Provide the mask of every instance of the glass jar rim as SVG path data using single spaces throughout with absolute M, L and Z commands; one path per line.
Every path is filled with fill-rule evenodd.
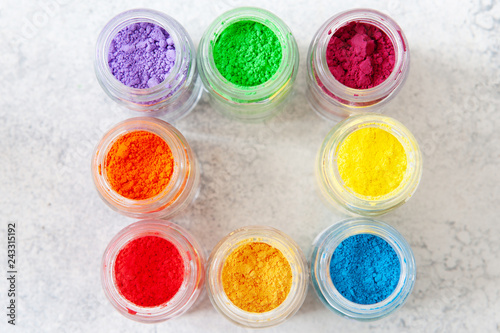
M 331 94 L 334 94 L 341 104 L 348 105 L 355 103 L 361 105 L 365 104 L 370 104 L 374 101 L 382 101 L 399 87 L 401 87 L 406 79 L 406 75 L 402 74 L 408 71 L 410 58 L 408 42 L 400 26 L 391 18 L 385 14 L 372 9 L 361 8 L 349 10 L 336 14 L 325 22 L 318 30 L 315 37 L 317 41 L 313 61 L 321 66 L 322 70 L 315 69 L 316 74 L 326 90 Z M 329 41 L 336 30 L 352 22 L 360 22 L 370 24 L 380 29 L 389 37 L 392 43 L 396 54 L 394 67 L 390 75 L 380 84 L 371 88 L 365 89 L 357 89 L 348 87 L 339 82 L 331 73 L 327 65 L 326 52 Z
M 322 231 L 313 242 L 313 250 L 311 256 L 311 276 L 316 291 L 333 310 L 344 316 L 363 321 L 376 320 L 388 315 L 404 304 L 413 289 L 416 277 L 416 265 L 414 256 L 410 246 L 404 237 L 394 228 L 386 223 L 368 218 L 351 218 L 340 221 Z M 330 261 L 337 246 L 344 240 L 352 236 L 361 234 L 370 234 L 380 237 L 390 245 L 397 254 L 401 267 L 399 280 L 397 286 L 387 298 L 380 302 L 366 305 L 354 303 L 342 296 L 335 287 L 330 276 Z
M 124 228 L 112 238 L 103 255 L 101 265 L 101 283 L 106 296 L 113 306 L 123 315 L 135 321 L 153 323 L 164 321 L 181 315 L 192 306 L 200 294 L 204 283 L 205 258 L 203 249 L 193 236 L 185 229 L 178 225 L 169 221 L 152 219 L 138 221 Z M 162 237 L 176 246 L 182 258 L 186 273 L 189 269 L 189 275 L 185 275 L 182 285 L 172 299 L 163 304 L 153 307 L 141 307 L 126 299 L 119 291 L 115 283 L 114 270 L 114 264 L 117 256 L 124 247 L 132 241 L 145 236 L 153 236 Z M 194 260 L 194 264 L 189 263 Z
M 234 102 L 242 103 L 257 102 L 268 99 L 278 95 L 280 91 L 284 88 L 292 76 L 296 75 L 294 66 L 296 61 L 293 60 L 294 52 L 298 54 L 298 47 L 290 29 L 281 19 L 274 14 L 264 9 L 253 7 L 239 7 L 228 11 L 219 16 L 212 22 L 203 35 L 199 47 L 199 60 L 200 75 L 205 86 L 210 88 L 223 99 L 229 99 Z M 212 55 L 212 38 L 217 37 L 229 26 L 234 23 L 245 20 L 254 21 L 262 24 L 271 29 L 281 43 L 282 58 L 277 71 L 269 80 L 259 85 L 253 86 L 241 86 L 233 83 L 226 79 L 218 70 Z
M 186 65 L 186 49 L 182 47 L 185 43 L 180 36 L 187 33 L 175 19 L 164 13 L 150 9 L 141 8 L 128 10 L 117 15 L 110 20 L 100 32 L 96 45 L 96 49 L 94 63 L 94 68 L 99 82 L 104 89 L 109 91 L 120 99 L 127 99 L 128 96 L 133 96 L 136 103 L 145 103 L 155 100 L 164 98 L 165 94 L 176 89 L 186 81 L 179 74 Z M 173 40 L 175 46 L 176 56 L 173 67 L 163 81 L 152 87 L 142 89 L 130 87 L 124 84 L 114 77 L 108 65 L 108 55 L 111 42 L 118 32 L 130 25 L 134 23 L 143 23 L 141 22 L 152 23 L 166 30 Z M 192 67 L 196 66 L 196 61 L 193 61 Z
M 296 313 L 303 303 L 307 292 L 309 271 L 305 257 L 300 248 L 289 236 L 274 228 L 266 226 L 247 226 L 233 231 L 221 240 L 214 248 L 209 258 L 206 271 L 207 277 L 207 288 L 210 300 L 219 313 L 232 322 L 244 327 L 259 328 L 274 326 L 280 324 Z M 228 256 L 240 246 L 254 242 L 260 242 L 265 243 L 279 250 L 289 262 L 292 270 L 292 287 L 285 300 L 277 307 L 269 311 L 261 313 L 255 313 L 244 311 L 232 303 L 224 292 L 221 281 L 222 268 Z
M 182 192 L 190 172 L 193 172 L 191 166 L 194 156 L 187 142 L 181 133 L 174 127 L 170 124 L 162 120 L 151 117 L 137 117 L 125 120 L 117 124 L 105 134 L 94 150 L 91 168 L 94 182 L 101 198 L 112 208 L 120 212 L 125 212 L 139 218 L 150 217 L 147 213 L 153 213 L 162 211 L 176 200 Z M 106 160 L 109 151 L 115 142 L 124 135 L 136 131 L 146 131 L 157 135 L 164 140 L 171 150 L 174 163 L 174 167 L 172 175 L 166 187 L 159 193 L 153 197 L 141 200 L 130 199 L 121 195 L 113 189 L 107 180 L 106 173 Z
M 328 134 L 321 147 L 317 158 L 318 170 L 322 184 L 326 189 L 330 198 L 334 200 L 352 213 L 363 215 L 379 215 L 404 203 L 411 197 L 418 187 L 422 174 L 422 157 L 420 149 L 414 136 L 402 123 L 390 117 L 372 113 L 364 113 L 352 116 L 338 123 Z M 340 175 L 336 161 L 339 148 L 347 136 L 359 129 L 367 127 L 378 127 L 395 136 L 404 148 L 407 159 L 407 168 L 403 179 L 397 188 L 387 194 L 377 197 L 364 196 L 356 193 L 345 185 Z M 334 170 L 330 173 L 326 171 Z

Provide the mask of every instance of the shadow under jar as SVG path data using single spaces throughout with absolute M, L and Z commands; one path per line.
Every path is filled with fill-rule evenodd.
M 169 121 L 174 121 L 182 117 L 192 110 L 197 103 L 202 93 L 202 85 L 198 75 L 196 64 L 196 52 L 192 41 L 186 30 L 172 17 L 157 11 L 146 9 L 135 9 L 121 13 L 108 22 L 101 32 L 97 40 L 94 67 L 98 82 L 104 90 L 113 100 L 122 105 L 145 116 L 160 116 Z M 131 25 L 142 23 L 153 24 L 164 29 L 171 39 L 175 50 L 175 58 L 169 72 L 165 76 L 163 80 L 145 88 L 134 88 L 123 83 L 114 76 L 109 65 L 110 57 L 110 47 L 117 34 Z M 145 49 L 150 48 L 152 52 L 158 52 L 158 48 L 165 48 L 165 41 L 155 41 L 151 38 L 143 43 Z M 134 49 L 140 47 L 135 44 Z
M 313 242 L 311 258 L 311 278 L 314 289 L 322 303 L 330 310 L 346 317 L 362 321 L 368 321 L 380 319 L 392 313 L 403 305 L 412 291 L 416 277 L 416 266 L 414 256 L 409 244 L 399 232 L 385 223 L 366 218 L 352 218 L 339 222 L 324 230 Z M 339 245 L 351 237 L 361 235 L 379 239 L 379 244 L 384 244 L 397 257 L 394 259 L 399 266 L 399 274 L 396 279 L 392 292 L 382 300 L 371 304 L 359 304 L 348 299 L 337 289 L 332 280 L 331 271 L 332 258 Z M 381 247 L 370 248 L 368 245 L 365 251 L 357 252 L 357 256 L 372 256 L 375 265 L 382 260 L 382 254 L 377 250 Z M 369 281 L 378 277 L 366 276 L 364 271 L 353 277 L 367 278 Z M 362 268 L 370 268 L 368 263 L 364 263 Z M 380 266 L 384 270 L 388 270 L 387 266 Z M 345 275 L 352 278 L 352 272 Z M 353 294 L 360 290 L 352 290 Z M 356 261 L 352 256 L 349 260 Z M 376 253 L 367 253 L 372 251 L 377 251 Z
M 417 141 L 408 129 L 402 124 L 394 119 L 382 115 L 369 113 L 352 116 L 338 123 L 329 133 L 325 139 L 317 155 L 316 170 L 316 176 L 320 192 L 327 203 L 351 215 L 373 216 L 384 214 L 405 203 L 417 189 L 422 173 L 422 157 Z M 350 174 L 350 178 L 355 180 L 362 186 L 369 188 L 376 184 L 389 190 L 378 195 L 360 193 L 347 185 L 340 172 L 339 158 L 341 152 L 343 160 L 351 154 L 358 156 L 358 159 L 352 159 L 356 165 L 352 167 L 344 167 Z M 343 144 L 358 131 L 368 130 L 378 131 L 371 138 L 367 137 L 366 141 L 351 141 L 345 150 Z M 402 168 L 399 164 L 394 164 L 395 156 L 394 144 L 400 147 L 399 157 L 404 159 L 406 167 Z M 394 176 L 400 177 L 399 183 L 392 183 L 391 187 L 384 183 L 386 179 L 392 182 Z M 374 141 L 383 135 L 387 138 L 385 142 Z M 391 168 L 398 171 L 397 173 L 384 173 Z M 367 162 L 378 160 L 377 165 L 371 165 Z M 372 148 L 375 144 L 379 147 Z M 366 167 L 363 172 L 362 167 Z
M 198 163 L 190 146 L 182 134 L 170 124 L 156 118 L 146 117 L 139 117 L 126 120 L 118 124 L 108 131 L 97 146 L 94 153 L 91 166 L 94 183 L 100 196 L 106 204 L 123 215 L 136 218 L 165 218 L 174 216 L 187 207 L 195 198 L 198 192 L 200 179 Z M 124 195 L 113 185 L 107 170 L 110 157 L 110 150 L 121 140 L 132 133 L 145 133 L 158 137 L 158 141 L 169 149 L 170 153 L 169 157 L 172 161 L 171 173 L 164 187 L 151 197 L 135 199 Z M 137 178 L 119 180 L 123 184 L 128 183 L 131 190 L 140 191 Z M 133 142 L 129 145 L 135 149 L 152 149 L 148 146 L 143 147 L 138 143 Z M 161 175 L 151 174 L 148 179 L 157 180 L 153 183 L 160 181 Z M 128 154 L 127 150 L 118 147 L 117 154 Z M 147 165 L 156 165 L 156 161 L 149 161 Z M 133 153 L 142 154 L 138 151 Z M 137 167 L 135 164 L 130 167 Z
M 208 92 L 213 106 L 227 116 L 244 121 L 259 121 L 270 117 L 281 111 L 292 92 L 299 65 L 299 54 L 297 44 L 290 30 L 280 18 L 263 9 L 248 7 L 243 7 L 231 10 L 218 17 L 209 27 L 203 35 L 198 48 L 198 60 L 201 78 L 205 88 Z M 245 85 L 234 83 L 220 72 L 214 59 L 214 49 L 226 30 L 237 24 L 244 24 L 250 22 L 255 22 L 264 26 L 264 30 L 269 29 L 273 33 L 266 36 L 274 35 L 281 50 L 281 59 L 274 74 L 264 82 L 254 85 Z M 248 63 L 255 64 L 254 60 L 258 58 L 261 63 L 266 63 L 269 59 L 263 50 L 256 45 L 259 50 L 253 53 L 254 47 L 247 48 L 248 53 L 236 55 L 239 59 L 243 57 L 248 58 Z M 245 73 L 245 70 L 237 70 L 241 73 Z M 241 44 L 238 48 L 241 52 Z
M 304 255 L 296 243 L 288 236 L 276 229 L 264 226 L 248 226 L 234 231 L 221 240 L 212 251 L 207 268 L 207 289 L 209 297 L 216 310 L 233 323 L 250 328 L 262 328 L 274 326 L 280 324 L 295 314 L 304 302 L 306 296 L 308 283 L 308 268 Z M 260 299 L 262 292 L 259 288 L 267 288 L 264 292 L 270 295 L 283 295 L 281 290 L 276 289 L 278 284 L 282 290 L 286 284 L 287 279 L 277 274 L 277 270 L 282 272 L 287 262 L 291 271 L 291 282 L 289 291 L 279 305 L 267 307 L 261 311 L 248 311 L 237 305 L 230 298 L 231 292 L 223 287 L 225 281 L 232 285 L 236 283 L 241 283 L 236 293 L 238 302 L 242 298 L 249 297 L 248 306 L 255 306 L 262 307 L 268 299 Z M 242 270 L 235 277 L 229 272 L 225 279 L 223 276 L 227 261 Z M 238 260 L 232 260 L 232 256 L 240 250 L 253 247 L 264 248 L 261 252 L 255 251 L 244 252 Z M 282 257 L 280 262 L 271 262 L 273 258 Z M 265 275 L 269 278 L 258 280 Z M 242 292 L 238 290 L 247 289 Z M 246 261 L 245 265 L 241 260 Z M 230 279 L 239 279 L 234 281 Z
M 142 220 L 122 229 L 110 242 L 102 257 L 101 272 L 101 278 L 102 286 L 106 296 L 113 306 L 124 316 L 135 321 L 146 323 L 155 323 L 178 317 L 188 310 L 196 301 L 204 287 L 205 277 L 205 263 L 203 250 L 194 237 L 186 230 L 171 222 L 159 220 Z M 124 269 L 117 265 L 117 257 L 135 241 L 151 237 L 155 238 L 159 237 L 170 246 L 170 251 L 175 251 L 179 261 L 175 270 L 166 271 L 166 267 L 173 265 L 170 257 L 167 263 L 154 261 L 166 254 L 157 253 L 156 258 L 150 262 L 150 256 L 143 256 L 141 250 L 126 254 L 135 256 L 134 260 L 137 265 L 147 265 L 154 273 L 157 281 L 176 279 L 181 279 L 182 281 L 174 295 L 164 303 L 150 306 L 141 306 L 134 303 L 125 296 L 118 285 L 117 270 Z M 136 286 L 133 293 L 139 293 L 141 289 L 145 292 L 152 288 L 159 288 L 159 286 Z M 153 242 L 149 241 L 149 246 L 143 248 L 147 254 L 153 253 L 156 249 Z M 125 278 L 152 284 L 154 281 L 126 275 Z M 141 297 L 147 297 L 152 295 L 137 295 Z M 127 267 L 129 275 L 131 267 Z M 134 261 L 128 264 L 133 265 Z M 130 281 L 129 283 L 139 283 Z
M 357 113 L 380 110 L 384 105 L 394 98 L 402 87 L 408 75 L 410 60 L 410 55 L 407 40 L 402 30 L 396 22 L 386 15 L 377 11 L 369 9 L 356 9 L 343 12 L 332 17 L 319 28 L 310 45 L 307 58 L 307 94 L 308 100 L 313 109 L 321 116 L 327 119 L 337 121 Z M 375 27 L 388 37 L 394 50 L 394 65 L 391 73 L 384 81 L 372 87 L 365 89 L 358 89 L 347 86 L 338 81 L 330 70 L 327 59 L 327 51 L 330 41 L 337 31 L 353 22 Z

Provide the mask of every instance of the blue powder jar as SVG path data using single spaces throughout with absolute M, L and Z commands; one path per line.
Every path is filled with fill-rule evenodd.
M 314 239 L 311 257 L 311 272 L 312 284 L 318 296 L 327 308 L 343 316 L 362 321 L 376 320 L 389 315 L 405 303 L 413 288 L 416 276 L 416 267 L 413 253 L 408 243 L 398 231 L 385 223 L 366 218 L 351 218 L 337 223 L 326 229 Z

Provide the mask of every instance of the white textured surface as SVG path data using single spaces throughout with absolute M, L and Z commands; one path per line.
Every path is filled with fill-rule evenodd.
M 223 118 L 207 104 L 205 96 L 192 113 L 176 124 L 192 145 L 203 167 L 200 198 L 181 216 L 172 220 L 189 229 L 208 251 L 225 235 L 237 227 L 253 224 L 271 225 L 288 233 L 307 254 L 315 234 L 343 217 L 325 207 L 315 192 L 313 170 L 315 153 L 331 125 L 314 114 L 305 101 L 305 57 L 312 35 L 325 20 L 339 11 L 355 7 L 371 7 L 388 13 L 403 27 L 411 47 L 411 71 L 405 87 L 384 112 L 401 121 L 415 134 L 423 149 L 424 169 L 421 185 L 410 202 L 380 219 L 396 227 L 412 245 L 418 267 L 417 285 L 405 306 L 386 319 L 368 324 L 343 319 L 322 307 L 311 288 L 303 306 L 293 318 L 268 332 L 369 332 L 500 332 L 500 171 L 500 1 L 394 1 L 292 1 L 116 1 L 39 0 L 10 0 L 0 3 L 0 126 L 0 178 L 2 222 L 0 229 L 0 271 L 6 271 L 6 221 L 19 222 L 18 332 L 114 332 L 137 331 L 191 332 L 244 331 L 217 314 L 206 296 L 181 318 L 153 326 L 136 323 L 120 315 L 105 298 L 99 279 L 100 258 L 111 237 L 133 221 L 112 211 L 99 199 L 90 177 L 91 152 L 107 128 L 129 116 L 100 89 L 93 71 L 94 44 L 102 26 L 113 16 L 129 8 L 146 7 L 166 12 L 183 24 L 197 44 L 205 28 L 218 15 L 232 7 L 250 4 L 272 10 L 292 28 L 300 48 L 301 64 L 295 99 L 282 115 L 262 125 L 243 124 Z M 0 285 L 0 332 L 11 331 L 6 322 L 6 279 L 1 278 Z

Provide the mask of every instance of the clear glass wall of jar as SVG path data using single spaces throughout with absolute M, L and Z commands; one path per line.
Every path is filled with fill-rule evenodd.
M 416 190 L 420 181 L 422 173 L 422 156 L 417 142 L 413 135 L 403 124 L 392 118 L 377 114 L 368 113 L 350 117 L 338 123 L 329 133 L 325 139 L 317 155 L 316 168 L 316 175 L 320 192 L 327 203 L 350 215 L 373 216 L 384 214 L 405 203 L 413 194 Z M 407 166 L 400 185 L 389 193 L 379 197 L 370 197 L 356 193 L 346 186 L 340 175 L 337 163 L 337 154 L 345 138 L 358 129 L 372 127 L 387 131 L 396 137 L 403 147 L 406 154 Z
M 321 116 L 330 120 L 339 121 L 350 115 L 366 112 L 378 111 L 396 95 L 402 87 L 408 75 L 410 62 L 410 54 L 407 40 L 402 30 L 396 22 L 386 15 L 377 11 L 369 9 L 354 9 L 337 14 L 325 22 L 316 33 L 310 45 L 307 58 L 307 94 L 308 100 L 313 109 Z M 381 84 L 368 89 L 356 89 L 348 87 L 339 82 L 332 74 L 328 66 L 326 57 L 328 44 L 335 31 L 351 22 L 358 22 L 372 25 L 380 29 L 388 36 L 392 43 L 395 51 L 395 63 L 392 72 Z
M 274 326 L 280 324 L 295 314 L 304 302 L 307 293 L 308 279 L 308 268 L 304 255 L 296 243 L 288 236 L 276 229 L 264 226 L 248 226 L 233 231 L 219 242 L 213 250 L 208 261 L 207 270 L 207 289 L 210 299 L 216 310 L 233 323 L 250 328 L 262 328 Z M 247 312 L 233 304 L 224 291 L 222 280 L 222 270 L 227 257 L 240 246 L 253 242 L 263 242 L 279 250 L 288 261 L 292 271 L 292 286 L 285 300 L 277 307 L 269 311 L 260 313 Z
M 200 179 L 198 163 L 192 150 L 184 137 L 176 128 L 162 120 L 150 117 L 139 117 L 126 120 L 118 124 L 107 132 L 97 146 L 94 153 L 91 166 L 94 183 L 100 196 L 108 206 L 124 215 L 137 218 L 165 218 L 174 216 L 187 207 L 195 198 L 198 192 Z M 173 173 L 166 187 L 159 193 L 153 197 L 142 200 L 129 199 L 121 195 L 112 188 L 106 172 L 106 158 L 115 141 L 124 135 L 134 131 L 147 131 L 155 134 L 164 140 L 171 150 L 174 163 Z
M 200 42 L 198 50 L 198 60 L 201 78 L 205 87 L 209 94 L 211 102 L 215 109 L 230 117 L 246 121 L 256 121 L 268 118 L 282 110 L 292 91 L 299 65 L 299 53 L 296 41 L 290 30 L 280 18 L 263 9 L 247 7 L 242 7 L 231 10 L 218 17 L 205 32 Z M 229 26 L 234 23 L 247 20 L 258 22 L 271 29 L 281 43 L 282 57 L 278 70 L 269 80 L 259 85 L 245 87 L 234 84 L 221 75 L 216 66 L 213 55 L 213 47 L 219 35 Z
M 313 287 L 322 303 L 331 311 L 346 317 L 362 321 L 368 321 L 380 319 L 392 313 L 403 305 L 412 291 L 416 278 L 416 267 L 414 255 L 409 244 L 399 232 L 385 223 L 366 218 L 351 218 L 332 225 L 317 236 L 312 245 L 311 262 L 311 278 Z M 351 236 L 359 234 L 368 234 L 380 237 L 392 247 L 399 259 L 400 267 L 400 275 L 399 280 L 394 290 L 387 298 L 380 302 L 366 305 L 354 303 L 341 295 L 334 285 L 330 276 L 330 262 L 334 252 L 338 245 Z
M 162 220 L 142 220 L 123 229 L 112 239 L 102 257 L 101 272 L 101 282 L 106 296 L 113 306 L 124 316 L 135 321 L 146 323 L 157 323 L 180 316 L 194 304 L 203 290 L 205 279 L 205 256 L 204 251 L 194 237 L 185 229 L 171 222 Z M 117 287 L 114 270 L 116 259 L 122 248 L 132 241 L 145 236 L 155 236 L 164 238 L 171 243 L 178 249 L 184 265 L 184 280 L 176 295 L 165 304 L 153 307 L 141 307 L 131 302 L 122 295 Z
M 182 117 L 192 110 L 197 103 L 202 93 L 202 85 L 198 75 L 195 49 L 192 41 L 186 30 L 172 17 L 157 11 L 146 9 L 135 9 L 121 13 L 108 22 L 99 35 L 97 42 L 94 63 L 94 67 L 98 82 L 109 97 L 121 105 L 138 112 L 145 116 L 160 116 L 166 120 L 173 121 Z M 141 89 L 129 87 L 115 78 L 110 69 L 108 62 L 108 56 L 111 42 L 118 32 L 131 24 L 140 22 L 152 23 L 164 28 L 173 40 L 176 52 L 176 56 L 173 67 L 163 81 L 157 85 L 149 88 Z

